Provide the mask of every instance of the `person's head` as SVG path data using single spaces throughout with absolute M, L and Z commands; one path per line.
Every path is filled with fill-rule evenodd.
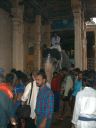
M 82 77 L 82 72 L 81 70 L 78 74 L 78 80 L 82 80 L 82 79 L 83 75 Z
M 14 77 L 15 76 L 11 73 L 8 73 L 5 77 L 5 82 L 9 85 L 11 89 L 13 89 Z
M 53 77 L 56 77 L 58 74 L 59 73 L 55 71 L 54 73 L 53 71 Z
M 16 75 L 16 70 L 17 69 L 13 68 L 11 69 L 11 73 L 15 73 Z
M 75 68 L 74 71 L 74 75 L 77 76 L 80 71 L 80 69 L 79 68 Z
M 2 76 L 0 73 L 0 83 L 1 83 L 5 82 L 5 78 L 3 74 Z
M 47 77 L 45 72 L 38 72 L 36 78 L 36 82 L 38 87 L 39 87 L 43 86 L 46 82 L 47 81 Z
M 4 76 L 2 75 L 4 75 L 4 70 L 1 66 L 0 69 L 0 75 Z
M 90 73 L 91 72 L 87 72 L 87 73 L 83 75 L 83 80 L 84 86 L 91 87 L 93 87 L 94 80 L 93 79 Z
M 66 67 L 62 68 L 62 69 L 64 76 L 67 76 L 69 72 L 67 68 Z

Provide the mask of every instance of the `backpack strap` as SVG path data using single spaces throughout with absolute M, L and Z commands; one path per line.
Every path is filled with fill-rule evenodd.
M 30 92 L 29 103 L 27 104 L 30 104 L 31 97 L 33 88 L 33 80 L 31 83 L 31 88 Z

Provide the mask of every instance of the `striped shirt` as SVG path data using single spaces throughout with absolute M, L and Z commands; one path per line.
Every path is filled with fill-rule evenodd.
M 39 90 L 37 98 L 36 109 L 35 108 L 36 115 L 42 117 L 40 118 L 46 117 L 48 119 L 52 118 L 53 113 L 54 109 L 54 96 L 51 90 L 52 89 L 50 89 L 46 86 L 42 86 Z

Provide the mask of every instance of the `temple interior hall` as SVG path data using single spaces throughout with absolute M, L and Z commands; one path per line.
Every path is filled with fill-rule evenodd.
M 51 46 L 51 40 L 53 33 L 57 33 L 60 37 L 61 38 L 60 43 L 61 49 L 64 50 L 68 60 L 68 57 L 71 64 L 72 63 L 77 67 L 84 70 L 87 69 L 96 69 L 96 64 L 95 60 L 96 56 L 96 52 L 95 48 L 96 42 L 96 26 L 94 21 L 92 20 L 95 18 L 96 14 L 96 4 L 95 0 L 89 1 L 91 0 L 47 0 L 49 1 L 41 0 L 43 1 L 37 0 L 4 0 L 0 0 L 0 55 L 0 67 L 3 67 L 7 73 L 12 67 L 13 67 L 19 70 L 29 72 L 32 70 L 37 70 L 41 67 L 43 66 L 44 60 L 45 59 L 42 54 L 43 49 L 52 47 Z
M 80 68 L 81 71 L 89 69 L 96 70 L 96 0 L 0 0 L 0 67 L 4 69 L 5 73 L 7 73 L 13 68 L 20 70 L 26 73 L 30 73 L 36 71 L 37 71 L 41 68 L 45 68 L 49 83 L 52 77 L 53 70 L 54 66 L 56 71 L 57 70 L 65 67 L 69 68 L 73 64 L 76 68 Z M 71 117 L 69 114 L 64 121 L 57 121 L 53 122 L 53 128 L 65 128 L 70 127 L 70 123 Z M 60 39 L 59 43 L 61 49 L 56 48 L 52 48 L 52 38 L 56 33 Z

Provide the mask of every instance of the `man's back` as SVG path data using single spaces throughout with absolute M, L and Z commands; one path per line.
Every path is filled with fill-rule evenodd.
M 85 87 L 84 90 L 81 91 L 78 95 L 79 98 L 77 99 L 80 100 L 81 107 L 80 114 L 84 114 L 91 115 L 89 114 L 94 115 L 96 116 L 96 91 L 93 89 L 89 87 Z
M 8 122 L 10 117 L 13 116 L 14 112 L 13 113 L 13 108 L 12 101 L 4 92 L 0 91 L 0 126 L 4 126 L 7 125 Z
M 76 128 L 96 128 L 96 91 L 90 87 L 85 87 L 84 90 L 80 91 L 77 95 L 76 98 L 74 111 L 73 116 L 72 123 L 76 125 Z

